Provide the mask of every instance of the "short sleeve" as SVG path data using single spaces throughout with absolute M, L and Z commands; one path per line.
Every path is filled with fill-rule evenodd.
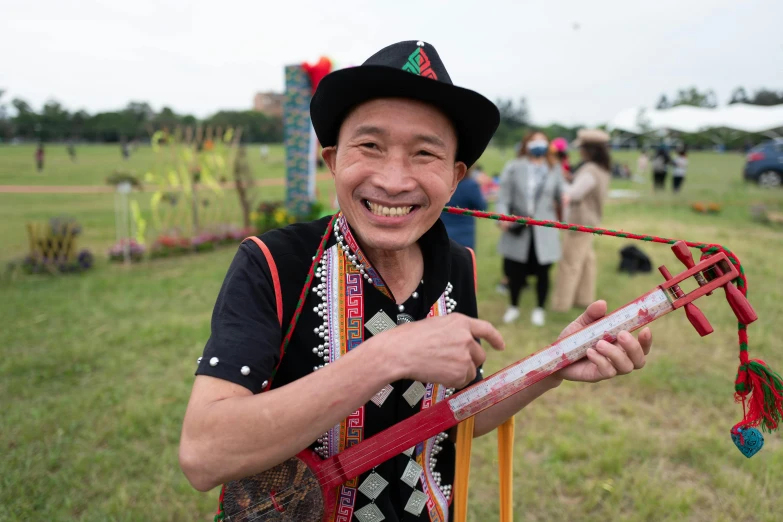
M 210 338 L 206 344 L 196 374 L 212 376 L 244 386 L 254 393 L 258 393 L 262 390 L 264 382 L 270 378 L 280 359 L 280 347 L 282 338 L 281 327 L 277 316 L 276 299 L 271 273 L 263 253 L 254 245 L 245 242 L 239 248 L 230 266 L 220 291 L 212 314 Z

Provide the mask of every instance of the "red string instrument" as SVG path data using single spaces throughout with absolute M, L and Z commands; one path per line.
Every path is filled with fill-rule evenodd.
M 694 301 L 722 288 L 738 320 L 746 325 L 756 320 L 757 316 L 745 297 L 731 283 L 741 275 L 725 253 L 717 252 L 695 263 L 685 242 L 677 242 L 672 248 L 679 260 L 685 264 L 686 270 L 673 276 L 664 265 L 659 268 L 665 282 L 594 323 L 515 363 L 441 402 L 324 461 L 308 449 L 293 458 L 265 472 L 226 484 L 221 500 L 224 520 L 235 522 L 264 521 L 292 521 L 317 522 L 323 520 L 333 510 L 337 487 L 348 480 L 401 453 L 421 442 L 498 403 L 584 357 L 588 348 L 593 347 L 601 340 L 614 342 L 619 331 L 634 331 L 677 309 L 684 308 L 687 318 L 702 337 L 714 331 Z M 685 293 L 679 284 L 693 277 L 699 286 L 690 292 Z

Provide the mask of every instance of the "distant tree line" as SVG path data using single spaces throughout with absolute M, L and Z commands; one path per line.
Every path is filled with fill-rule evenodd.
M 186 126 L 205 125 L 243 127 L 242 142 L 280 143 L 283 139 L 282 119 L 251 110 L 243 111 L 220 111 L 202 120 L 188 114 L 178 114 L 168 107 L 164 107 L 156 113 L 147 102 L 131 102 L 122 110 L 90 114 L 83 110 L 71 112 L 55 100 L 48 101 L 39 112 L 35 110 L 25 100 L 18 98 L 9 101 L 15 115 L 10 114 L 9 106 L 3 99 L 4 90 L 0 90 L 0 137 L 4 142 L 16 138 L 32 141 L 63 141 L 70 140 L 94 142 L 118 142 L 124 139 L 149 139 L 154 131 L 165 128 L 172 130 L 179 125 Z
M 584 126 L 566 126 L 555 123 L 544 127 L 533 126 L 530 120 L 528 106 L 525 98 L 520 98 L 517 103 L 510 99 L 501 99 L 495 100 L 500 113 L 500 121 L 499 126 L 493 138 L 493 143 L 501 148 L 518 145 L 527 133 L 531 132 L 534 128 L 543 132 L 551 139 L 558 137 L 562 137 L 569 141 L 575 140 L 577 131 Z
M 750 134 L 727 129 L 714 129 L 706 132 L 684 134 L 678 133 L 672 134 L 691 149 L 708 149 L 719 145 L 731 150 L 747 150 L 753 145 L 768 139 L 764 134 Z M 695 87 L 691 87 L 687 89 L 680 89 L 671 100 L 663 93 L 659 99 L 656 108 L 662 110 L 682 105 L 709 108 L 714 108 L 718 106 L 717 96 L 711 88 L 703 91 Z M 737 87 L 732 93 L 727 104 L 741 103 L 762 106 L 769 106 L 783 104 L 783 90 L 779 91 L 763 88 L 756 90 L 751 96 L 744 87 Z M 653 143 L 657 140 L 642 139 L 643 142 Z
M 718 106 L 717 96 L 712 89 L 701 91 L 695 87 L 689 87 L 691 88 L 678 90 L 677 95 L 670 101 L 666 94 L 662 94 L 655 107 L 660 110 L 683 105 L 699 107 L 714 108 Z M 763 106 L 769 106 L 783 104 L 783 90 L 777 91 L 764 88 L 756 90 L 752 96 L 748 95 L 745 87 L 737 87 L 733 92 L 727 104 L 742 103 Z

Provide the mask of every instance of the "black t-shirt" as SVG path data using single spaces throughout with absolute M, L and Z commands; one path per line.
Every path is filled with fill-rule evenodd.
M 327 217 L 313 222 L 297 224 L 263 234 L 260 238 L 270 250 L 278 272 L 282 297 L 283 319 L 282 328 L 278 319 L 274 281 L 265 257 L 257 245 L 249 240 L 242 244 L 231 264 L 216 302 L 211 323 L 211 334 L 195 374 L 212 376 L 244 386 L 254 393 L 262 391 L 281 358 L 281 342 L 294 313 L 304 282 L 324 233 L 329 233 L 328 248 L 336 243 Z M 449 297 L 456 301 L 455 311 L 471 317 L 477 317 L 473 258 L 467 249 L 450 240 L 442 223 L 438 221 L 419 241 L 424 263 L 424 277 L 416 292 L 403 305 L 409 320 L 423 320 L 450 282 L 453 288 Z M 322 341 L 314 331 L 324 322 L 314 311 L 321 299 L 311 290 L 271 387 L 276 388 L 308 375 L 325 361 L 312 350 Z M 426 507 L 418 517 L 403 510 L 414 489 L 399 480 L 410 458 L 402 454 L 380 465 L 374 470 L 390 483 L 375 501 L 388 522 L 429 520 Z M 407 380 L 391 383 L 393 391 L 380 408 L 370 401 L 365 405 L 364 440 L 420 411 L 421 401 L 412 408 L 402 396 L 413 381 Z M 364 323 L 380 310 L 401 322 L 399 306 L 371 283 L 364 283 Z M 455 442 L 448 438 L 439 445 L 444 449 L 438 454 L 435 470 L 441 474 L 441 485 L 453 485 L 455 466 Z M 368 498 L 357 492 L 354 512 L 370 502 Z M 365 340 L 373 335 L 365 328 Z M 358 478 L 361 485 L 369 472 Z M 210 361 L 217 357 L 217 364 L 212 366 Z

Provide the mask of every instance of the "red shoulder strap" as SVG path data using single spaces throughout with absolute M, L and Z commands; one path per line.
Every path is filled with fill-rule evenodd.
M 274 291 L 275 295 L 277 316 L 281 329 L 283 325 L 283 305 L 279 274 L 273 257 L 269 249 L 265 244 L 265 243 L 255 236 L 251 236 L 242 241 L 252 240 L 260 249 L 264 255 L 268 264 L 272 278 Z
M 477 269 L 476 258 L 475 253 L 473 249 L 469 247 L 466 247 L 469 252 L 470 252 L 473 264 L 474 286 L 476 293 L 478 292 L 477 273 Z

